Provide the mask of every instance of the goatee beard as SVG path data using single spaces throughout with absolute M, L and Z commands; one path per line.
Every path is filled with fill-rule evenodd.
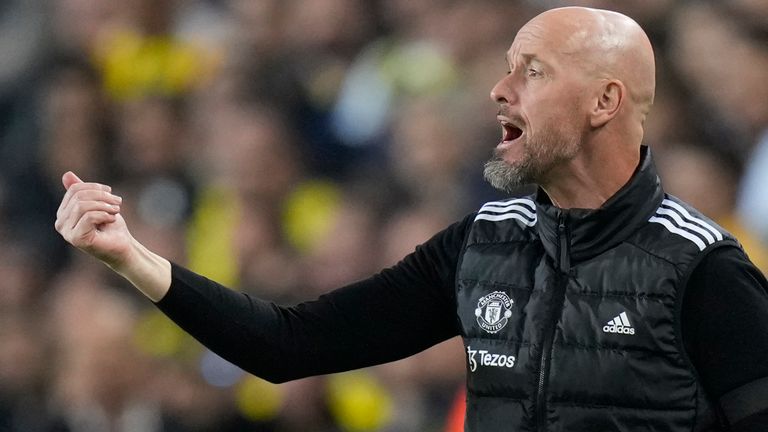
M 530 158 L 513 166 L 504 160 L 498 151 L 494 151 L 494 155 L 484 166 L 484 178 L 491 186 L 500 191 L 509 194 L 513 193 L 523 186 L 534 182 L 533 173 L 533 168 L 530 163 Z
M 581 146 L 578 133 L 552 127 L 539 137 L 531 137 L 523 143 L 517 144 L 523 146 L 523 154 L 520 159 L 513 162 L 505 161 L 504 152 L 498 148 L 494 150 L 493 157 L 484 165 L 484 178 L 495 188 L 507 194 L 514 194 L 523 186 L 530 184 L 543 184 L 557 166 L 567 163 L 577 155 Z

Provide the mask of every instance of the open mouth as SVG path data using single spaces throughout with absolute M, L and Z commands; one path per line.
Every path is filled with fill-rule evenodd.
M 522 129 L 510 123 L 505 121 L 501 121 L 502 131 L 502 142 L 508 142 L 513 141 L 520 137 L 523 133 Z

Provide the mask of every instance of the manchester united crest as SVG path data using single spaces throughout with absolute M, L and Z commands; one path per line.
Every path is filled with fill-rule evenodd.
M 489 333 L 494 334 L 504 328 L 512 314 L 511 309 L 514 302 L 505 292 L 500 291 L 496 291 L 481 297 L 478 301 L 477 307 L 475 310 L 475 316 L 480 327 Z

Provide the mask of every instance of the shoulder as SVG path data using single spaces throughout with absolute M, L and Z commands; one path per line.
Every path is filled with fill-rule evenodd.
M 529 240 L 535 233 L 534 228 L 538 221 L 536 206 L 532 196 L 517 198 L 512 198 L 504 200 L 488 202 L 482 205 L 472 219 L 468 240 L 469 244 L 480 243 Z
M 740 248 L 734 236 L 690 205 L 671 195 L 666 195 L 648 221 L 645 228 L 641 231 L 637 241 L 638 245 L 664 259 L 677 265 L 696 264 L 712 251 L 723 246 L 734 246 Z
M 535 225 L 537 220 L 535 202 L 529 197 L 513 198 L 505 200 L 488 202 L 482 205 L 475 217 L 473 221 L 487 221 L 492 222 L 511 221 L 515 221 L 529 227 Z
M 712 297 L 728 301 L 734 301 L 739 300 L 754 305 L 753 299 L 757 298 L 764 299 L 767 312 L 768 310 L 768 283 L 762 273 L 751 261 L 742 249 L 735 247 L 722 247 L 714 250 L 701 259 L 692 270 L 688 283 L 694 287 L 697 293 L 706 292 Z M 766 315 L 766 324 L 768 324 L 768 315 Z

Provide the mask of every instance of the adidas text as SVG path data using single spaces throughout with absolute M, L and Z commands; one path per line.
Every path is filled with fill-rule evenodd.
M 607 325 L 603 327 L 603 331 L 607 333 L 614 333 L 634 335 L 635 333 L 635 329 L 631 327 L 620 326 L 612 325 Z

